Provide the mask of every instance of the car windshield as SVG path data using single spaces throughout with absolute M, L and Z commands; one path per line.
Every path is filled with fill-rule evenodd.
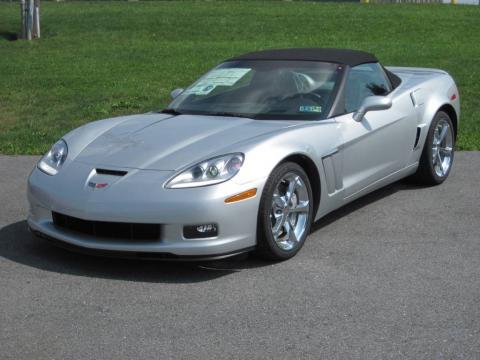
M 194 114 L 248 117 L 258 119 L 287 119 L 298 120 L 325 119 L 328 115 L 334 99 L 340 74 L 343 70 L 341 66 L 337 64 L 311 61 L 249 60 L 229 61 L 221 64 L 200 78 L 177 97 L 164 111 L 176 114 Z

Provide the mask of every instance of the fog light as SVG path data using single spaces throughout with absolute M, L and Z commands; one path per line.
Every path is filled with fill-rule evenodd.
M 184 226 L 183 231 L 184 238 L 189 239 L 217 237 L 218 233 L 217 225 L 212 223 L 210 224 L 204 224 Z

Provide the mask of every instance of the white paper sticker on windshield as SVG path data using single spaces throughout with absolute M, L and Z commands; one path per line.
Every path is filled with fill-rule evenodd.
M 246 68 L 232 68 L 228 69 L 217 69 L 213 70 L 208 73 L 196 84 L 191 88 L 186 91 L 187 94 L 204 95 L 208 94 L 215 89 L 216 86 L 232 86 L 248 73 L 252 69 Z

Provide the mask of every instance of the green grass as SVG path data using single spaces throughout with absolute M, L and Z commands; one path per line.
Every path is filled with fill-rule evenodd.
M 209 68 L 224 59 L 243 52 L 272 47 L 341 47 L 363 49 L 375 53 L 384 64 L 441 68 L 450 72 L 459 84 L 462 103 L 462 119 L 457 147 L 466 150 L 480 149 L 480 8 L 476 6 L 323 4 L 308 2 L 100 2 L 42 3 L 42 39 L 34 41 L 7 41 L 8 33 L 19 31 L 19 7 L 17 3 L 0 3 L 0 154 L 38 154 L 46 151 L 53 142 L 69 130 L 92 120 L 123 114 L 138 113 L 163 108 L 169 101 L 169 93 L 172 88 L 185 86 Z

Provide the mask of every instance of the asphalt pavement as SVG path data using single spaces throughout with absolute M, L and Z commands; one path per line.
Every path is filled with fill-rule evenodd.
M 203 264 L 155 262 L 99 258 L 69 252 L 33 237 L 27 230 L 26 179 L 38 157 L 0 156 L 0 359 L 258 359 L 480 359 L 480 152 L 458 152 L 450 178 L 440 187 L 420 187 L 404 182 L 398 182 L 346 206 L 316 223 L 302 251 L 293 259 L 279 263 L 270 263 L 247 257 Z

